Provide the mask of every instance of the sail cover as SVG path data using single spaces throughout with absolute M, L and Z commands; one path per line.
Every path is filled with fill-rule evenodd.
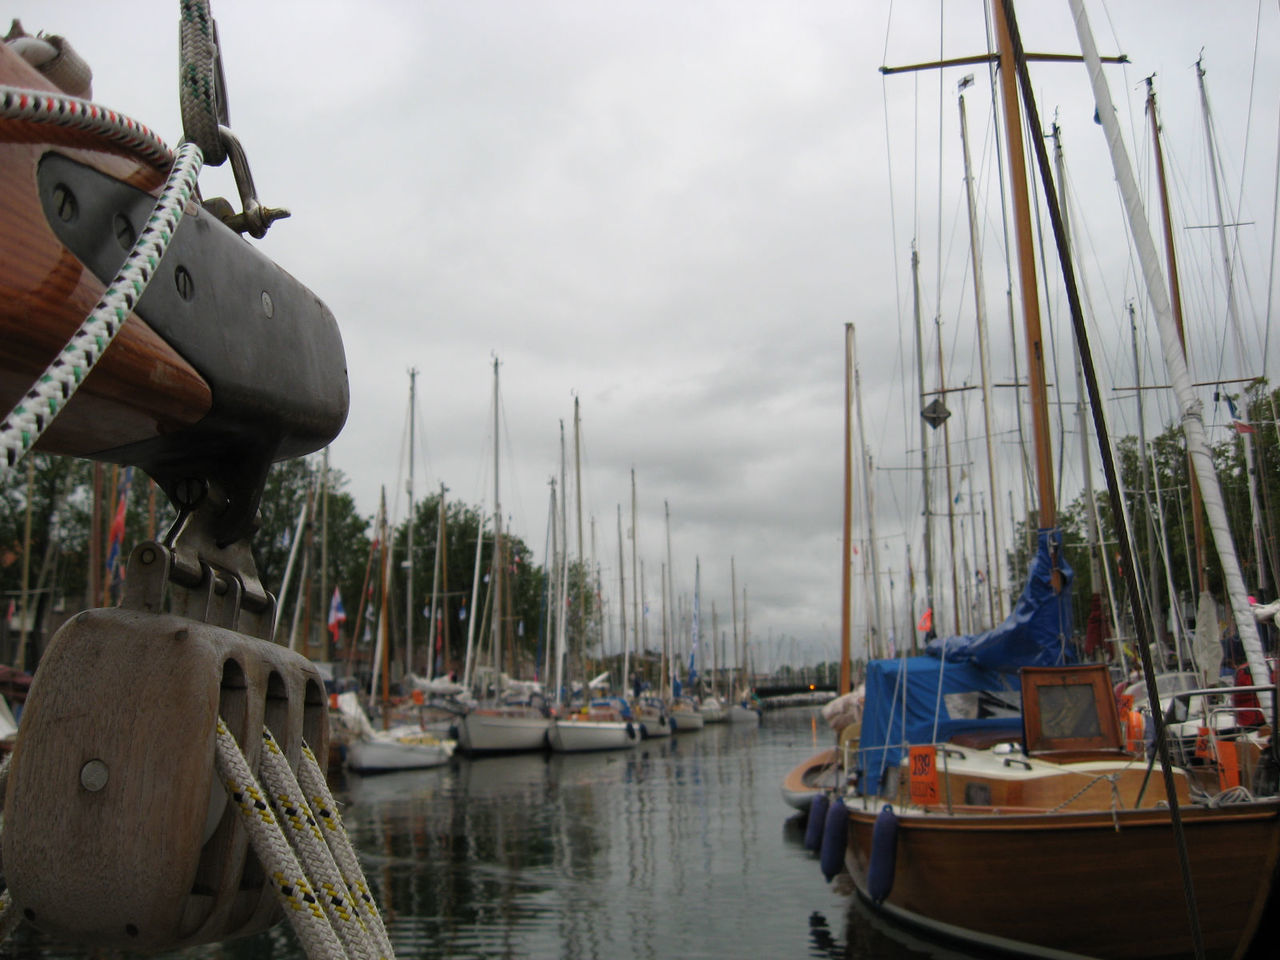
M 935 639 L 926 650 L 932 656 L 942 657 L 951 662 L 970 662 L 984 669 L 1006 674 L 1016 674 L 1022 666 L 1060 666 L 1075 663 L 1077 659 L 1070 641 L 1073 624 L 1070 586 L 1074 576 L 1062 549 L 1061 530 L 1039 530 L 1037 552 L 1029 571 L 1027 582 L 1012 613 L 997 627 L 979 634 Z M 1055 590 L 1052 576 L 1055 565 L 1060 574 L 1061 590 Z

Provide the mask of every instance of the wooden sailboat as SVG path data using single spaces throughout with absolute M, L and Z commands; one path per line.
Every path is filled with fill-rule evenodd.
M 1268 728 L 1222 738 L 1206 733 L 1204 756 L 1199 766 L 1175 770 L 1169 762 L 1160 712 L 1153 716 L 1162 777 L 1147 781 L 1154 763 L 1127 750 L 1105 666 L 1075 667 L 1055 658 L 1055 632 L 1069 627 L 1070 570 L 1054 556 L 1061 538 L 1055 528 L 1042 361 L 1029 244 L 1027 193 L 1015 170 L 1014 192 L 1027 322 L 1041 514 L 1040 549 L 1023 595 L 1006 625 L 975 638 L 954 638 L 943 656 L 870 664 L 862 746 L 860 792 L 833 805 L 841 851 L 858 893 L 885 914 L 970 942 L 1026 955 L 1118 957 L 1242 957 L 1259 932 L 1273 898 L 1280 852 L 1280 801 L 1264 772 L 1276 762 Z M 1029 110 L 1034 110 L 1009 4 L 994 3 L 1010 157 L 1022 157 L 1015 65 Z M 1021 702 L 1008 716 L 971 718 L 933 707 L 962 693 L 1003 687 Z M 1072 2 L 1103 121 L 1115 121 L 1082 7 Z M 1102 424 L 1070 261 L 1062 261 L 1098 428 Z M 1043 144 L 1036 145 L 1059 246 L 1064 238 Z M 1041 633 L 1044 645 L 1015 654 L 1015 646 Z M 1148 684 L 1155 685 L 1149 647 L 1141 644 Z M 1108 444 L 1102 444 L 1110 488 L 1116 488 Z M 1178 364 L 1166 348 L 1166 359 L 1176 385 Z M 1140 248 L 1147 225 L 1133 222 Z M 1200 474 L 1206 499 L 1213 477 Z M 1131 553 L 1127 533 L 1120 538 L 1122 552 Z M 1187 425 L 1188 445 L 1194 447 L 1194 425 Z M 1158 312 L 1161 293 L 1151 285 Z M 1177 700 L 1206 693 L 1185 691 Z

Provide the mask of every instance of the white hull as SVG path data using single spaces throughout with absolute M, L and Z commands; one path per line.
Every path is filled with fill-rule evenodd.
M 700 708 L 700 712 L 706 724 L 727 722 L 728 717 L 728 712 L 724 705 L 716 698 L 708 698 L 701 703 Z
M 669 737 L 672 733 L 670 721 L 662 717 L 658 717 L 651 719 L 641 718 L 643 736 L 650 739 L 655 738 Z
M 675 725 L 675 733 L 681 733 L 702 730 L 704 726 L 704 719 L 701 713 L 687 710 L 677 710 L 671 715 Z
M 547 717 L 510 715 L 474 711 L 467 714 L 458 725 L 459 749 L 467 753 L 510 753 L 541 750 L 545 748 L 551 720 Z
M 733 723 L 756 724 L 760 723 L 760 716 L 757 711 L 743 706 L 739 704 L 730 705 L 728 712 L 728 722 Z
M 553 722 L 549 728 L 547 736 L 553 751 L 567 753 L 625 749 L 633 747 L 640 741 L 639 727 L 631 721 L 600 721 L 564 719 Z
M 441 741 L 428 735 L 418 734 L 399 737 L 376 735 L 372 738 L 357 739 L 347 744 L 346 763 L 349 770 L 364 774 L 430 768 L 446 764 L 452 755 L 454 746 L 453 741 Z

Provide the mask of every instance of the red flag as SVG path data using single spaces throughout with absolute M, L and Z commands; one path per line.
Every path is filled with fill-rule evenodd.
M 932 627 L 932 608 L 927 608 L 917 624 L 917 630 L 923 632 L 928 632 Z

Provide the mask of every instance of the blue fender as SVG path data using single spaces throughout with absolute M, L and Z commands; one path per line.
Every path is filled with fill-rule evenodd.
M 804 841 L 805 849 L 817 853 L 820 849 L 829 801 L 826 794 L 820 792 L 813 796 L 810 803 Z
M 847 844 L 849 819 L 847 808 L 841 799 L 837 798 L 829 806 L 825 820 L 820 857 L 820 864 L 823 875 L 829 882 L 844 869 L 845 855 Z
M 874 824 L 868 875 L 868 893 L 874 903 L 879 904 L 885 900 L 892 889 L 896 867 L 896 845 L 898 820 L 890 805 L 886 804 L 877 816 Z

